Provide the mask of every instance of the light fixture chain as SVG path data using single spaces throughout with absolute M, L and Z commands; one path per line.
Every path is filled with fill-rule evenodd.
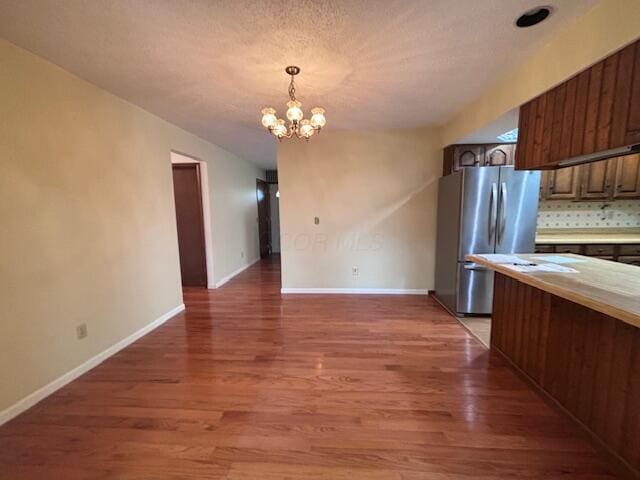
M 288 92 L 291 100 L 294 101 L 296 100 L 295 96 L 295 92 L 294 75 L 291 75 L 291 79 Z

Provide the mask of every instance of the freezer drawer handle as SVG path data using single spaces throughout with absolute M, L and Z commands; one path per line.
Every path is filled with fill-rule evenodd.
M 488 271 L 488 269 L 487 268 L 477 264 L 465 264 L 464 267 L 465 270 L 480 271 Z

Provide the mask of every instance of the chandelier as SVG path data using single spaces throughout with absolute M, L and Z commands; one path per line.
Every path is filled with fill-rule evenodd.
M 289 126 L 285 125 L 285 120 L 277 118 L 275 109 L 270 107 L 262 109 L 262 125 L 272 134 L 279 139 L 286 138 L 290 138 L 295 135 L 298 138 L 303 138 L 307 140 L 317 132 L 319 132 L 326 122 L 323 108 L 317 107 L 311 109 L 311 119 L 305 119 L 301 108 L 302 104 L 295 98 L 295 89 L 294 76 L 300 73 L 300 68 L 296 66 L 287 66 L 285 71 L 291 78 L 288 91 L 290 99 L 286 104 L 288 108 L 286 116 L 289 121 Z

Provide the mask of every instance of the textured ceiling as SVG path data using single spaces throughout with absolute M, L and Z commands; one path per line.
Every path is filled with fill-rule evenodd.
M 496 77 L 530 53 L 561 26 L 587 11 L 597 0 L 551 0 L 555 12 L 544 24 L 528 29 L 516 29 L 512 23 L 519 14 L 539 4 L 541 0 L 316 0 L 279 1 L 271 0 L 97 0 L 0 0 L 0 36 L 155 114 L 264 167 L 275 167 L 276 142 L 261 129 L 259 109 L 270 104 L 283 116 L 288 80 L 282 69 L 292 63 L 303 68 L 296 87 L 305 112 L 317 104 L 327 109 L 327 129 L 401 128 L 442 124 L 482 92 Z

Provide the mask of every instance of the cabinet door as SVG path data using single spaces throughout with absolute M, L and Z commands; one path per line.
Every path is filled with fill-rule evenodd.
M 614 198 L 640 198 L 640 154 L 636 154 L 617 158 L 616 163 L 615 185 L 614 192 Z
M 618 257 L 618 262 L 637 266 L 640 266 L 640 256 L 622 256 Z
M 580 188 L 580 199 L 585 200 L 605 200 L 611 198 L 613 193 L 613 182 L 615 174 L 616 163 L 616 159 L 611 159 L 591 163 L 580 166 L 581 187 Z
M 549 187 L 549 183 L 551 179 L 550 176 L 551 172 L 547 170 L 541 171 L 540 194 L 540 200 L 548 199 Z
M 464 167 L 475 167 L 484 165 L 485 155 L 485 149 L 484 145 L 460 145 L 455 147 L 454 154 L 454 166 L 455 170 Z
M 558 199 L 569 200 L 575 200 L 578 198 L 579 188 L 578 175 L 579 171 L 579 167 L 568 167 L 549 171 L 548 174 L 548 188 L 545 197 L 548 200 Z
M 485 165 L 490 166 L 498 166 L 513 165 L 514 161 L 515 144 L 504 144 L 500 145 L 493 145 L 487 146 L 485 154 Z

